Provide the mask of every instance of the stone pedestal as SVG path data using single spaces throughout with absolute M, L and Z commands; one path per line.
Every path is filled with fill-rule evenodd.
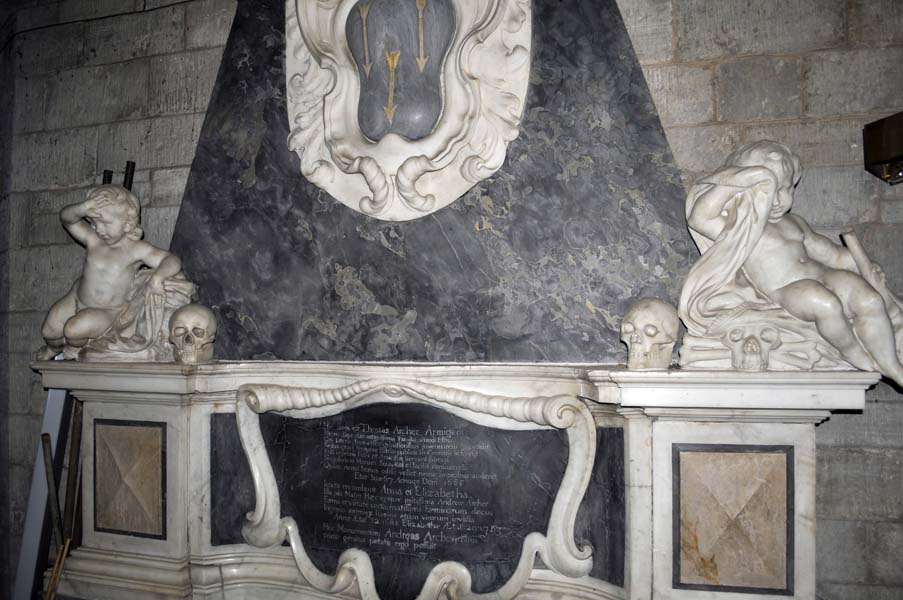
M 201 365 L 37 362 L 46 387 L 68 389 L 84 403 L 83 476 L 84 543 L 67 561 L 60 593 L 86 599 L 336 597 L 323 589 L 366 597 L 373 578 L 355 562 L 351 587 L 302 565 L 297 550 L 281 544 L 258 548 L 242 540 L 259 541 L 253 531 L 232 540 L 229 527 L 255 521 L 253 514 L 222 523 L 224 499 L 233 497 L 245 510 L 256 507 L 261 524 L 266 521 L 260 498 L 281 498 L 286 518 L 285 486 L 268 496 L 257 472 L 271 464 L 265 452 L 254 457 L 246 426 L 273 410 L 278 418 L 323 419 L 373 404 L 419 404 L 423 410 L 440 409 L 483 427 L 514 431 L 535 429 L 567 440 L 566 472 L 554 497 L 560 504 L 523 545 L 542 549 L 544 563 L 523 560 L 496 597 L 663 599 L 815 598 L 815 425 L 836 409 L 862 409 L 865 389 L 878 379 L 871 373 L 636 372 L 587 366 L 251 362 Z M 246 446 L 232 466 L 252 465 L 257 488 L 223 489 L 224 451 L 237 442 Z M 221 431 L 232 430 L 237 406 L 243 441 L 222 439 Z M 581 419 L 599 432 L 596 438 L 579 430 Z M 626 509 L 612 510 L 626 488 Z M 584 541 L 595 546 L 591 561 L 582 550 Z
M 588 376 L 599 385 L 601 401 L 609 397 L 620 405 L 618 413 L 625 417 L 628 503 L 628 553 L 626 586 L 629 598 L 664 600 L 774 598 L 779 596 L 813 600 L 815 596 L 815 425 L 829 418 L 832 410 L 862 410 L 865 389 L 878 382 L 878 374 L 857 372 L 811 372 L 807 373 L 704 371 L 641 372 L 617 371 L 591 371 Z

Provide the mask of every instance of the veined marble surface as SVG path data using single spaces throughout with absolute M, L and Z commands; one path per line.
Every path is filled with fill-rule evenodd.
M 627 357 L 617 335 L 620 319 L 633 297 L 653 296 L 674 301 L 695 250 L 691 245 L 682 212 L 684 193 L 654 106 L 614 0 L 534 0 L 532 66 L 520 136 L 508 146 L 506 161 L 499 171 L 446 208 L 405 224 L 378 221 L 347 208 L 302 177 L 297 156 L 287 148 L 282 0 L 242 0 L 239 5 L 195 157 L 172 244 L 200 289 L 200 301 L 216 311 L 219 324 L 217 358 L 541 362 L 618 362 Z

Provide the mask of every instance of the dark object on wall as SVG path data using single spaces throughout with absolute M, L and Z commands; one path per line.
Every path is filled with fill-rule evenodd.
M 903 182 L 903 111 L 877 121 L 866 124 L 863 129 L 864 164 L 867 171 L 891 185 L 895 185 Z
M 240 0 L 204 123 L 171 246 L 189 277 L 199 285 L 200 302 L 215 309 L 219 325 L 216 355 L 219 359 L 388 360 L 496 362 L 616 362 L 624 357 L 616 327 L 632 297 L 649 296 L 675 299 L 695 251 L 687 234 L 683 209 L 685 192 L 615 0 L 534 0 L 530 84 L 519 137 L 510 143 L 503 167 L 452 204 L 426 217 L 402 223 L 378 221 L 345 207 L 301 176 L 298 157 L 287 148 L 288 123 L 285 95 L 284 1 L 279 0 Z
M 113 171 L 111 170 L 103 170 L 102 177 L 102 185 L 112 184 Z
M 507 431 L 480 426 L 434 408 L 410 405 L 401 412 L 395 404 L 364 407 L 326 418 L 304 420 L 268 413 L 260 415 L 260 424 L 279 489 L 282 515 L 296 517 L 302 541 L 319 569 L 333 573 L 339 554 L 352 545 L 366 550 L 373 560 L 379 597 L 397 600 L 415 598 L 432 566 L 444 560 L 459 560 L 472 571 L 474 591 L 489 592 L 507 581 L 518 561 L 524 537 L 532 531 L 546 532 L 549 514 L 568 459 L 566 435 L 555 430 Z M 577 516 L 575 540 L 594 547 L 593 577 L 623 586 L 625 525 L 623 430 L 603 427 L 597 431 L 597 453 L 592 478 Z M 255 503 L 253 483 L 239 439 L 233 413 L 211 415 L 211 545 L 241 543 L 240 526 Z M 442 444 L 442 452 L 428 449 L 433 441 Z M 364 539 L 353 539 L 361 531 L 369 532 Z
M 132 190 L 135 168 L 136 164 L 132 161 L 127 161 L 126 164 L 123 181 L 123 186 L 128 190 Z

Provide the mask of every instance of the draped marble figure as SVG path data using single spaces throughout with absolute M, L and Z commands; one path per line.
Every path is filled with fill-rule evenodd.
M 762 140 L 745 146 L 730 155 L 722 168 L 698 182 L 689 192 L 686 207 L 689 229 L 703 256 L 691 269 L 681 295 L 679 312 L 688 330 L 681 352 L 682 366 L 731 366 L 744 369 L 849 369 L 876 370 L 903 385 L 903 370 L 898 353 L 898 338 L 902 326 L 899 301 L 884 286 L 883 272 L 865 257 L 816 233 L 804 219 L 791 213 L 794 189 L 801 177 L 800 160 L 785 145 Z M 859 249 L 852 236 L 847 245 Z

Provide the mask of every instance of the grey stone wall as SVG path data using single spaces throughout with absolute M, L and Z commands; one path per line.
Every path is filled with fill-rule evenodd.
M 75 278 L 83 254 L 59 226 L 56 213 L 62 205 L 78 200 L 103 168 L 121 169 L 127 157 L 138 162 L 136 190 L 146 203 L 143 217 L 150 240 L 165 247 L 168 243 L 234 7 L 233 0 L 192 0 L 174 3 L 163 0 L 19 0 L 0 8 L 0 116 L 0 188 L 0 397 L 9 399 L 0 409 L 0 465 L 9 465 L 0 482 L 9 481 L 9 513 L 0 492 L 0 532 L 9 520 L 9 551 L 0 548 L 0 563 L 15 566 L 45 393 L 28 366 L 30 354 L 38 345 L 42 314 Z M 727 152 L 745 141 L 767 137 L 790 144 L 800 153 L 807 169 L 797 195 L 797 211 L 832 236 L 852 224 L 871 253 L 883 264 L 894 289 L 903 292 L 903 186 L 890 188 L 861 170 L 861 124 L 903 109 L 903 15 L 899 0 L 619 0 L 619 4 L 686 184 L 719 164 Z M 884 385 L 869 393 L 865 414 L 837 415 L 819 429 L 819 596 L 826 600 L 903 599 L 903 495 L 903 397 Z
M 7 158 L 11 149 L 11 168 L 0 167 L 3 184 L 0 205 L 0 258 L 4 263 L 0 311 L 0 341 L 4 341 L 0 358 L 0 398 L 9 398 L 0 411 L 0 431 L 10 435 L 2 438 L 0 493 L 9 492 L 8 502 L 0 495 L 0 531 L 10 530 L 0 554 L 0 563 L 14 576 L 46 391 L 29 367 L 30 353 L 41 344 L 39 329 L 46 309 L 68 289 L 80 269 L 83 253 L 59 225 L 57 213 L 62 206 L 80 200 L 104 168 L 117 170 L 119 179 L 127 158 L 137 162 L 134 190 L 144 203 L 142 215 L 148 240 L 168 247 L 200 129 L 234 11 L 234 0 L 194 0 L 180 3 L 163 0 L 67 0 L 55 2 L 20 0 L 18 11 L 10 11 L 8 43 L 0 48 L 0 115 L 11 117 L 0 121 L 0 156 Z M 1 582 L 0 597 L 7 597 L 8 581 Z

